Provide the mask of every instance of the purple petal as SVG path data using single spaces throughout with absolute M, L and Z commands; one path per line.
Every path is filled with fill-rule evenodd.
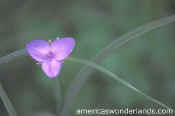
M 49 78 L 53 78 L 57 76 L 59 73 L 61 69 L 62 63 L 63 62 L 59 62 L 55 60 L 50 60 L 52 61 L 44 62 L 42 64 L 42 69 Z
M 28 52 L 31 57 L 32 55 L 33 60 L 34 58 L 35 60 L 40 62 L 47 61 L 47 55 L 50 50 L 50 47 L 47 41 L 41 40 L 33 40 L 26 45 L 27 51 Z
M 62 60 L 66 58 L 68 56 L 69 56 L 73 49 L 75 45 L 75 40 L 73 38 L 69 37 L 64 37 L 66 38 L 61 38 L 56 40 L 52 42 L 51 46 L 52 52 L 56 55 L 56 59 L 58 60 Z

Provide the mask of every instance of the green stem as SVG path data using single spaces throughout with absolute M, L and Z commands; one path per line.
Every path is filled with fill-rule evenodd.
M 74 58 L 73 57 L 69 57 L 67 60 L 75 62 L 82 64 L 84 64 L 91 67 L 96 69 L 108 75 L 122 84 L 136 92 L 140 94 L 149 100 L 165 108 L 170 109 L 171 109 L 171 108 L 163 103 L 148 95 L 147 95 L 135 87 L 131 84 L 121 78 L 112 72 L 106 69 L 101 66 L 96 64 L 96 63 L 86 60 Z
M 0 98 L 2 99 L 3 103 L 5 106 L 9 115 L 10 116 L 17 116 L 17 114 L 14 108 L 7 95 L 4 89 L 3 88 L 1 82 L 0 84 Z
M 56 101 L 56 114 L 58 115 L 61 109 L 62 103 L 61 89 L 60 81 L 58 79 L 60 78 L 55 78 L 53 81 L 54 90 Z

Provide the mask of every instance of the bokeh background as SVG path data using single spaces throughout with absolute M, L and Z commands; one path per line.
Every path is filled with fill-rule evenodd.
M 163 17 L 174 14 L 175 10 L 175 4 L 174 0 L 94 0 L 10 0 L 0 0 L 0 56 L 4 56 L 17 50 L 24 48 L 27 42 L 37 39 L 48 40 L 54 40 L 57 36 L 61 37 L 70 36 L 75 38 L 76 42 L 76 47 L 71 56 L 72 56 L 84 59 L 90 59 L 100 52 L 103 48 L 114 40 L 140 26 Z M 175 36 L 174 32 L 175 28 L 175 23 L 170 24 L 152 31 L 134 40 L 130 41 L 104 60 L 102 66 L 115 73 L 120 73 L 124 79 L 132 84 L 137 88 L 149 95 L 161 101 L 174 109 L 175 97 L 175 51 Z M 19 116 L 56 116 L 56 105 L 55 90 L 53 90 L 53 80 L 47 78 L 35 61 L 28 56 L 22 56 L 6 64 L 1 64 L 0 69 L 0 80 L 15 108 Z M 76 116 L 75 111 L 80 108 L 123 108 L 127 107 L 132 108 L 154 108 L 160 107 L 142 96 L 128 88 L 113 80 L 109 76 L 95 70 L 95 72 L 91 74 L 88 80 L 81 89 L 74 100 L 69 112 L 72 116 Z M 61 72 L 58 78 L 61 89 L 61 94 L 63 100 L 71 84 L 76 77 L 76 75 L 83 66 L 79 64 L 67 61 L 65 61 Z M 8 116 L 7 112 L 1 100 L 0 103 L 0 116 Z M 62 103 L 60 103 L 62 108 Z

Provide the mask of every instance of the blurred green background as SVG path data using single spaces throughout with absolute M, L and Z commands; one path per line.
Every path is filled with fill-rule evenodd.
M 57 36 L 61 37 L 70 36 L 75 38 L 76 42 L 76 47 L 73 52 L 72 56 L 85 59 L 89 59 L 93 57 L 98 53 L 107 45 L 122 35 L 133 30 L 138 27 L 156 19 L 173 14 L 175 11 L 175 4 L 174 0 L 95 0 L 11 0 L 0 0 L 0 56 L 4 56 L 17 50 L 25 47 L 26 43 L 32 40 L 38 39 L 47 40 L 54 40 Z M 175 33 L 174 35 L 175 24 L 172 23 L 150 32 L 126 44 L 103 61 L 103 66 L 112 72 L 122 74 L 124 79 L 132 84 L 137 88 L 149 95 L 161 101 L 174 109 L 175 98 L 175 51 Z M 56 110 L 56 106 L 55 91 L 53 91 L 53 80 L 47 78 L 35 61 L 28 56 L 26 57 L 22 56 L 6 64 L 1 64 L 0 69 L 0 80 L 3 85 L 19 116 L 55 116 Z M 74 103 L 69 112 L 70 112 L 71 116 L 76 116 L 75 111 L 79 108 L 122 108 L 126 107 L 133 108 L 139 108 L 160 107 L 142 96 L 117 82 L 100 72 L 96 71 L 90 75 L 89 79 L 82 88 L 74 100 Z M 61 88 L 61 93 L 64 99 L 67 91 L 77 74 L 83 65 L 65 61 L 61 72 L 58 78 Z M 8 116 L 7 112 L 1 100 L 0 103 L 0 116 Z

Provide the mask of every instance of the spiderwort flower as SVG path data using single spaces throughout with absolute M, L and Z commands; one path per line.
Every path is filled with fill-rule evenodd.
M 52 42 L 48 42 L 43 40 L 33 40 L 26 45 L 26 47 L 27 51 L 32 58 L 41 63 L 42 70 L 43 70 L 46 75 L 50 78 L 52 78 L 56 77 L 59 73 L 61 69 L 62 65 L 64 59 L 68 57 L 72 51 L 75 45 L 75 40 L 73 38 L 69 37 L 65 37 L 63 38 L 58 38 Z

